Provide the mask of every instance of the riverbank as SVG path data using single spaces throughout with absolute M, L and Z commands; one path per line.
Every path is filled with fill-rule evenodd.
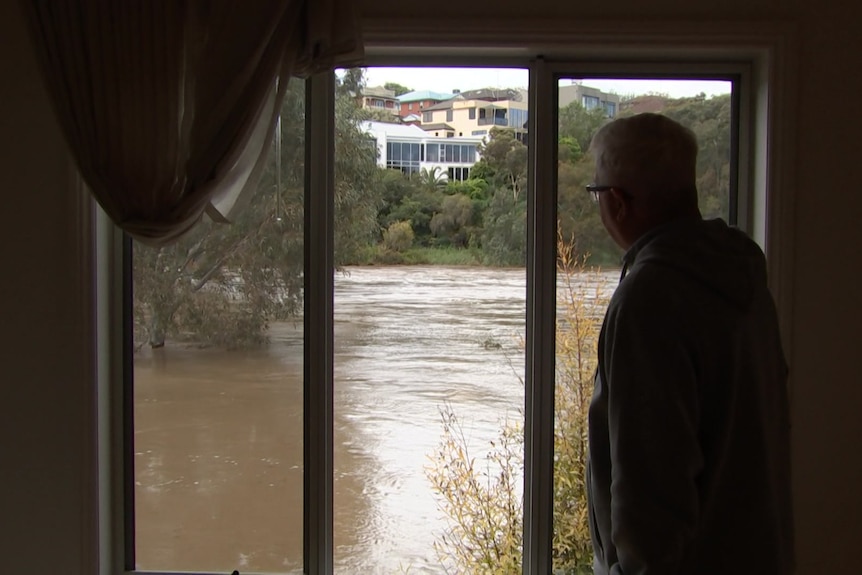
M 481 251 L 468 248 L 442 247 L 413 247 L 403 251 L 394 251 L 379 244 L 365 249 L 357 256 L 356 261 L 343 264 L 350 266 L 414 265 L 457 266 L 505 268 L 515 269 L 522 266 L 488 266 Z M 616 254 L 592 254 L 587 256 L 589 266 L 604 269 L 611 269 L 619 267 L 620 256 Z

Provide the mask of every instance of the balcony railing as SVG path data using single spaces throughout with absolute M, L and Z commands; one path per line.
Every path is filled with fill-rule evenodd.
M 478 125 L 482 126 L 489 125 L 504 126 L 508 126 L 508 122 L 506 118 L 478 118 Z

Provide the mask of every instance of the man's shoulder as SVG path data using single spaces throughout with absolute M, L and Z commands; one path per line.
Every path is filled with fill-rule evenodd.
M 639 262 L 635 264 L 622 280 L 615 291 L 614 298 L 623 301 L 630 302 L 651 301 L 662 300 L 675 290 L 679 288 L 681 283 L 688 283 L 684 275 L 670 267 L 653 262 L 648 261 L 643 263 Z

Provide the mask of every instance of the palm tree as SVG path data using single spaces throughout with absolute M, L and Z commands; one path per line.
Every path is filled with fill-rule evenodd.
M 418 176 L 418 182 L 422 188 L 428 191 L 436 191 L 441 190 L 446 187 L 447 179 L 439 166 L 435 166 L 430 169 L 424 168 L 421 169 Z

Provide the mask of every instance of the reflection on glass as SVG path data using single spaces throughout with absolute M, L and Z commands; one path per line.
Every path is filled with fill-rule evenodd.
M 176 243 L 161 248 L 133 245 L 134 339 L 134 458 L 136 567 L 142 570 L 216 572 L 302 572 L 302 404 L 302 287 L 304 83 L 290 82 L 270 162 L 253 196 L 231 225 L 202 222 Z
M 558 207 L 560 234 L 557 281 L 557 345 L 555 410 L 554 519 L 553 557 L 555 573 L 592 573 L 592 553 L 587 516 L 585 477 L 588 408 L 592 393 L 598 333 L 605 309 L 619 277 L 619 259 L 622 253 L 609 237 L 600 220 L 599 210 L 583 187 L 594 179 L 594 162 L 587 149 L 596 130 L 612 119 L 642 112 L 656 112 L 670 116 L 693 130 L 700 144 L 697 179 L 700 207 L 704 217 L 729 218 L 731 159 L 731 83 L 723 81 L 587 79 L 564 79 L 559 82 Z
M 385 78 L 376 70 L 351 69 L 338 72 L 336 115 L 336 261 L 340 267 L 335 279 L 335 565 L 338 573 L 379 572 L 472 573 L 491 563 L 513 574 L 521 569 L 524 372 L 526 169 L 525 125 L 508 123 L 525 120 L 527 71 L 522 70 L 511 89 L 461 90 L 457 96 L 447 90 L 457 71 L 422 69 L 420 85 L 406 79 L 413 70 L 400 70 Z M 497 78 L 499 70 L 470 70 L 473 77 Z M 361 141 L 375 141 L 375 148 L 361 147 Z

